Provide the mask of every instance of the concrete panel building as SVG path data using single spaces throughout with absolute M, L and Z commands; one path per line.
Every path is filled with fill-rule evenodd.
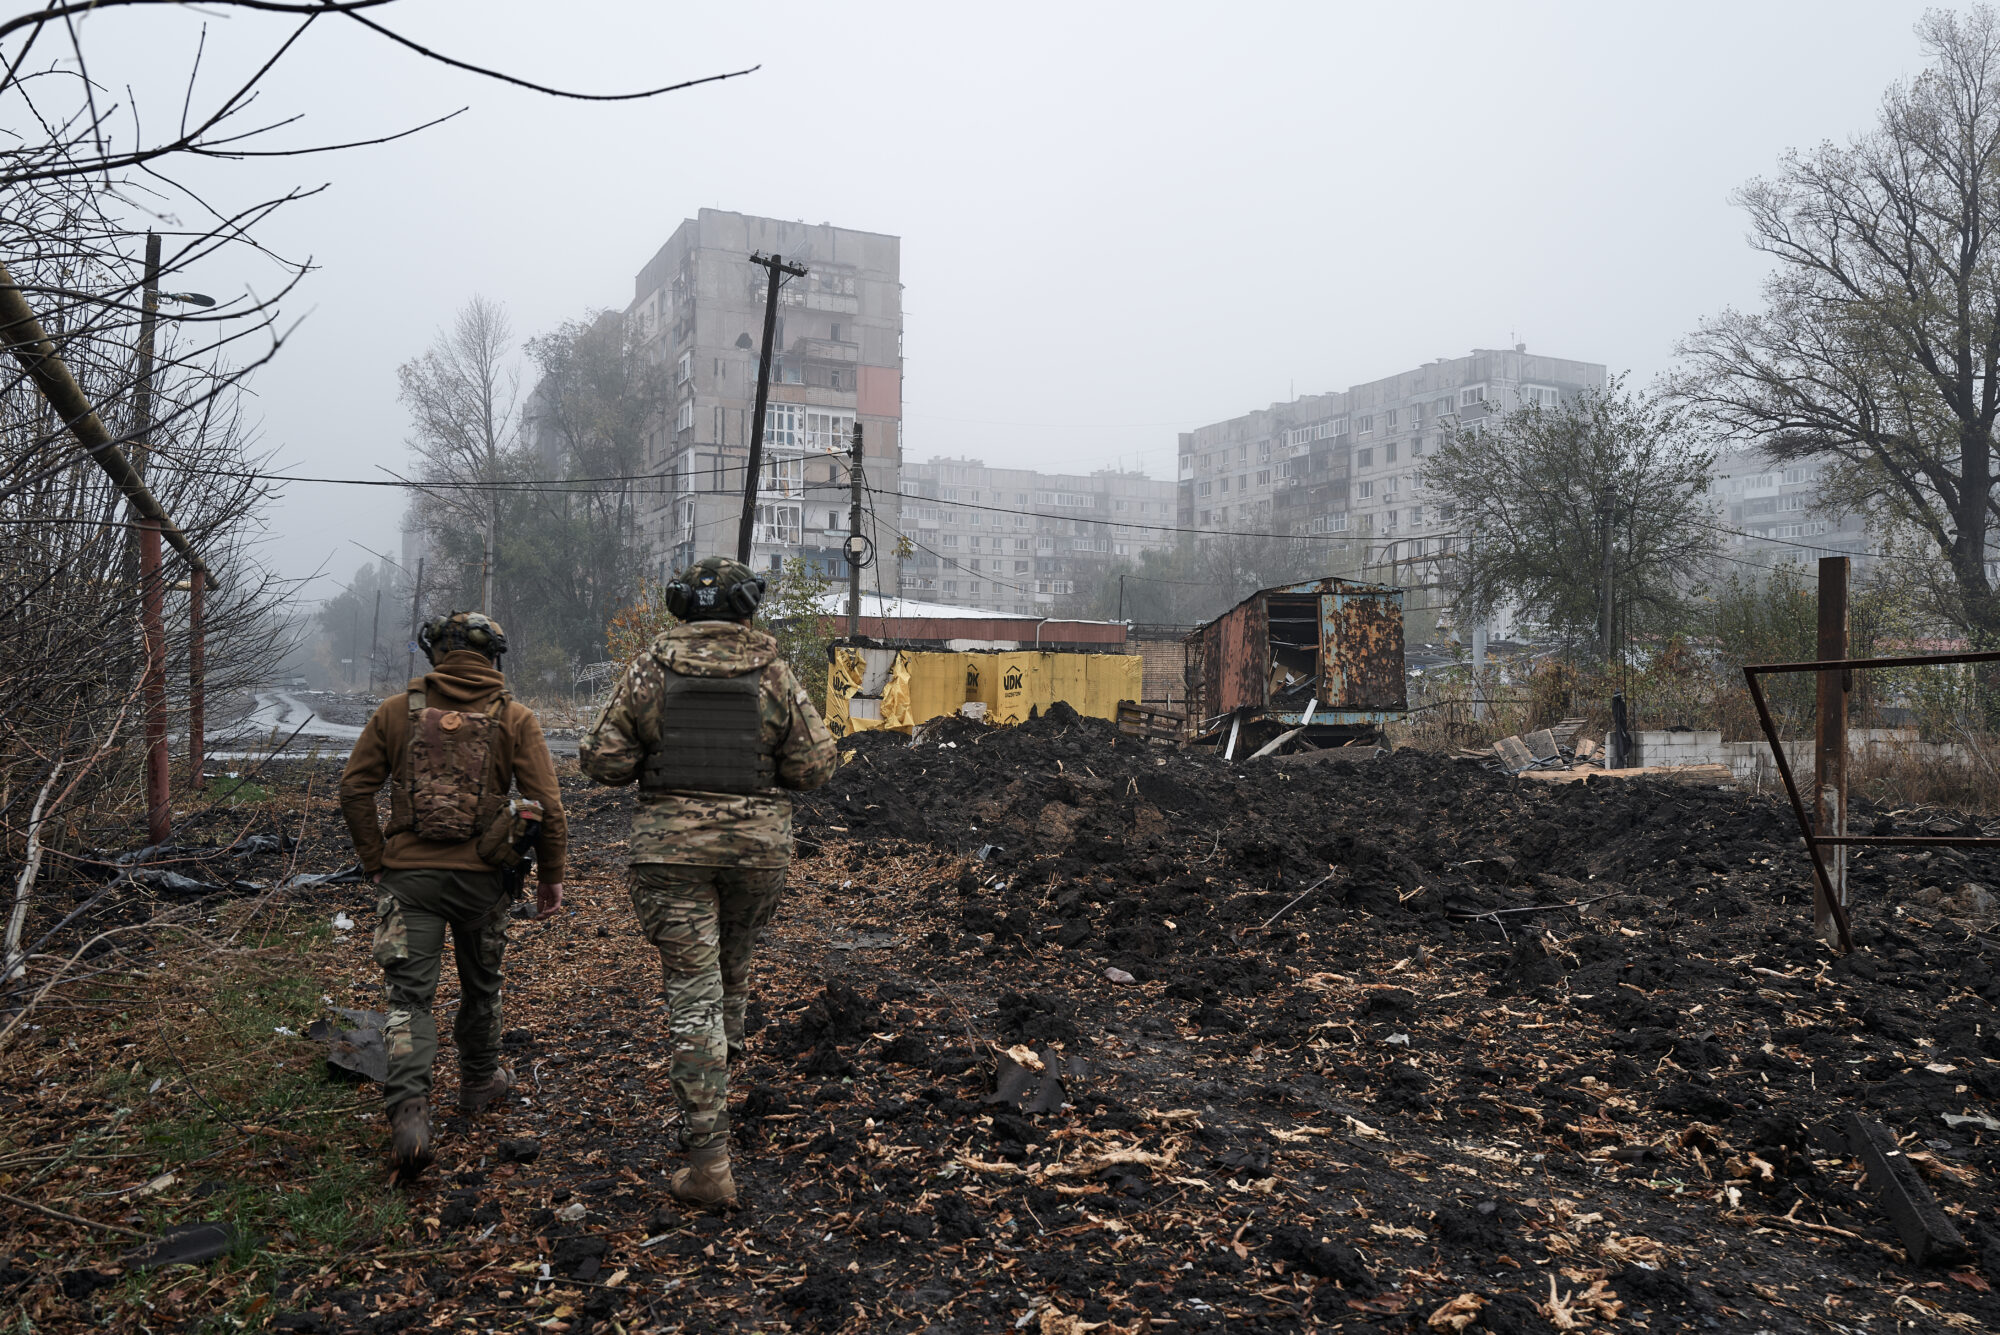
M 991 468 L 975 458 L 934 458 L 926 464 L 904 464 L 897 526 L 912 550 L 901 562 L 900 592 L 907 598 L 960 604 L 1009 614 L 1045 616 L 1102 577 L 1116 561 L 1134 559 L 1144 550 L 1171 545 L 1173 535 L 1160 529 L 1173 523 L 1176 484 L 1135 472 L 1104 469 L 1085 475 L 1043 473 L 1025 469 Z
M 647 441 L 647 471 L 665 482 L 641 518 L 655 573 L 672 572 L 705 553 L 734 552 L 741 512 L 767 289 L 767 270 L 750 262 L 752 252 L 776 253 L 809 269 L 780 291 L 751 564 L 766 572 L 799 555 L 835 579 L 847 575 L 842 545 L 849 523 L 848 453 L 853 424 L 863 426 L 866 483 L 893 493 L 900 473 L 902 403 L 902 320 L 899 237 L 706 209 L 684 222 L 637 276 L 629 310 L 646 351 L 668 372 L 669 401 Z M 895 587 L 894 537 L 864 528 L 875 541 L 882 578 Z
M 1766 566 L 1788 560 L 1810 563 L 1823 555 L 1850 554 L 1863 557 L 1876 549 L 1863 515 L 1830 513 L 1821 503 L 1820 487 L 1829 460 L 1775 461 L 1756 448 L 1731 450 L 1717 456 L 1710 490 L 1724 555 Z
M 1603 387 L 1609 377 L 1605 365 L 1532 354 L 1519 344 L 1511 350 L 1476 349 L 1467 357 L 1438 359 L 1415 369 L 1334 392 L 1304 396 L 1185 433 L 1179 438 L 1178 521 L 1201 532 L 1338 535 L 1347 541 L 1329 545 L 1329 562 L 1351 573 L 1416 590 L 1435 587 L 1438 559 L 1453 543 L 1452 515 L 1422 484 L 1422 461 L 1450 430 L 1479 428 L 1489 418 L 1530 402 L 1556 403 L 1583 390 Z M 1429 603 L 1418 597 L 1408 605 L 1412 614 L 1425 611 Z
M 1421 462 L 1446 431 L 1472 425 L 1532 400 L 1552 403 L 1586 388 L 1601 388 L 1608 378 L 1605 365 L 1531 354 L 1521 344 L 1512 350 L 1475 350 L 1469 357 L 1439 359 L 1414 370 L 1329 393 L 1310 395 L 1197 429 L 1179 437 L 1179 523 L 1208 532 L 1343 532 L 1370 538 L 1374 559 L 1398 559 L 1389 550 L 1400 544 L 1430 549 L 1450 527 L 1420 483 Z

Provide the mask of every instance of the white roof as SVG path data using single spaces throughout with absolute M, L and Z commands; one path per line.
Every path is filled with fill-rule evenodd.
M 1035 621 L 1047 620 L 1078 624 L 1122 624 L 1113 622 L 1090 622 L 1080 618 L 1058 617 L 1045 618 L 1025 613 L 1011 613 L 903 598 L 885 598 L 878 593 L 863 592 L 860 601 L 860 616 L 920 619 L 957 619 Z M 846 616 L 848 597 L 846 589 L 835 589 L 823 596 L 820 605 L 826 615 Z

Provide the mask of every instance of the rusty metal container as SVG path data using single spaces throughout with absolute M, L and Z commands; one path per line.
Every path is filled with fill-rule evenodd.
M 1290 729 L 1303 729 L 1302 741 L 1327 746 L 1378 735 L 1384 724 L 1407 713 L 1402 620 L 1402 589 L 1329 577 L 1259 591 L 1185 638 L 1190 719 L 1198 736 L 1248 728 L 1240 740 L 1260 743 Z

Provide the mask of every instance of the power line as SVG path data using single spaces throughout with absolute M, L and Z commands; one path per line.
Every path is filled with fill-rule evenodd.
M 392 478 L 378 479 L 304 476 L 244 470 L 207 470 L 214 475 L 261 481 L 395 488 L 408 490 L 540 492 L 550 494 L 598 494 L 608 486 L 659 483 L 659 487 L 637 487 L 637 494 L 668 494 L 666 476 L 642 474 L 544 480 L 523 479 L 492 482 L 473 480 L 431 481 Z M 1113 525 L 1130 530 L 1223 537 L 1338 542 L 1344 543 L 1364 540 L 1361 533 L 1284 533 L 1140 522 L 1136 520 L 1056 513 L 973 502 L 949 501 L 871 486 L 863 488 L 870 495 L 893 496 L 904 502 L 917 501 L 944 507 L 1076 523 Z M 1913 564 L 1925 564 L 1924 558 L 1870 552 L 1856 553 L 1840 548 L 1800 542 L 1699 520 L 1687 520 L 1690 525 L 1734 537 L 1823 554 L 1864 556 L 1876 560 L 1898 560 Z M 745 464 L 719 461 L 710 476 L 743 471 Z M 1453 537 L 1457 534 L 1426 535 L 1426 537 Z

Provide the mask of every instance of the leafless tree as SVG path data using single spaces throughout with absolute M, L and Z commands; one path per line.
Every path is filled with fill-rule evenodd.
M 520 374 L 510 360 L 514 351 L 511 325 L 503 306 L 476 294 L 458 313 L 451 328 L 440 332 L 428 350 L 399 367 L 400 398 L 413 419 L 410 446 L 417 459 L 417 479 L 430 485 L 419 493 L 419 519 L 432 533 L 453 527 L 481 533 L 480 608 L 499 616 L 493 597 L 502 483 L 506 480 L 506 452 L 513 443 Z
M 281 60 L 319 26 L 356 23 L 387 43 L 455 69 L 562 97 L 612 101 L 671 92 L 572 93 L 471 64 L 407 39 L 382 22 L 388 0 L 53 0 L 0 21 L 0 284 L 17 289 L 114 439 L 110 448 L 143 464 L 145 484 L 223 585 L 206 599 L 210 685 L 217 694 L 264 679 L 283 647 L 285 587 L 261 565 L 262 513 L 273 483 L 240 413 L 245 379 L 284 346 L 280 306 L 311 266 L 271 251 L 258 232 L 275 211 L 314 192 L 309 185 L 234 201 L 190 184 L 190 164 L 315 155 L 417 132 L 423 125 L 309 139 L 297 116 L 264 111 L 282 85 Z M 45 994 L 33 910 L 55 867 L 70 868 L 92 847 L 129 839 L 138 778 L 138 679 L 132 632 L 138 608 L 126 498 L 11 359 L 0 372 L 0 675 L 0 867 L 6 870 L 0 987 Z M 186 16 L 185 89 L 172 116 L 142 119 L 122 77 L 105 75 L 85 38 L 136 9 Z M 148 231 L 161 235 L 160 285 L 168 294 L 228 271 L 247 293 L 202 310 L 165 298 L 150 361 L 139 354 L 141 328 L 152 324 L 144 250 Z M 219 77 L 203 53 L 201 25 L 220 13 L 273 24 L 272 41 L 261 55 Z M 184 681 L 189 643 L 183 602 L 169 594 L 168 679 Z M 170 562 L 165 580 L 185 584 L 188 567 Z M 154 47 L 141 57 L 154 69 L 170 58 Z
M 2000 635 L 2000 603 L 1987 572 L 1988 531 L 1996 513 L 1993 428 L 2000 411 L 2000 20 L 1983 5 L 1965 13 L 1929 11 L 1916 27 L 1930 60 L 1923 73 L 1888 90 L 1874 128 L 1846 143 L 1788 155 L 1774 178 L 1753 180 L 1737 196 L 1750 218 L 1752 245 L 1775 260 L 1761 312 L 1722 312 L 1684 341 L 1687 370 L 1673 382 L 1684 401 L 1718 427 L 1785 460 L 1827 455 L 1840 461 L 1828 498 L 1835 508 L 1881 508 L 1919 528 L 1953 574 L 1957 620 L 1987 642 Z

